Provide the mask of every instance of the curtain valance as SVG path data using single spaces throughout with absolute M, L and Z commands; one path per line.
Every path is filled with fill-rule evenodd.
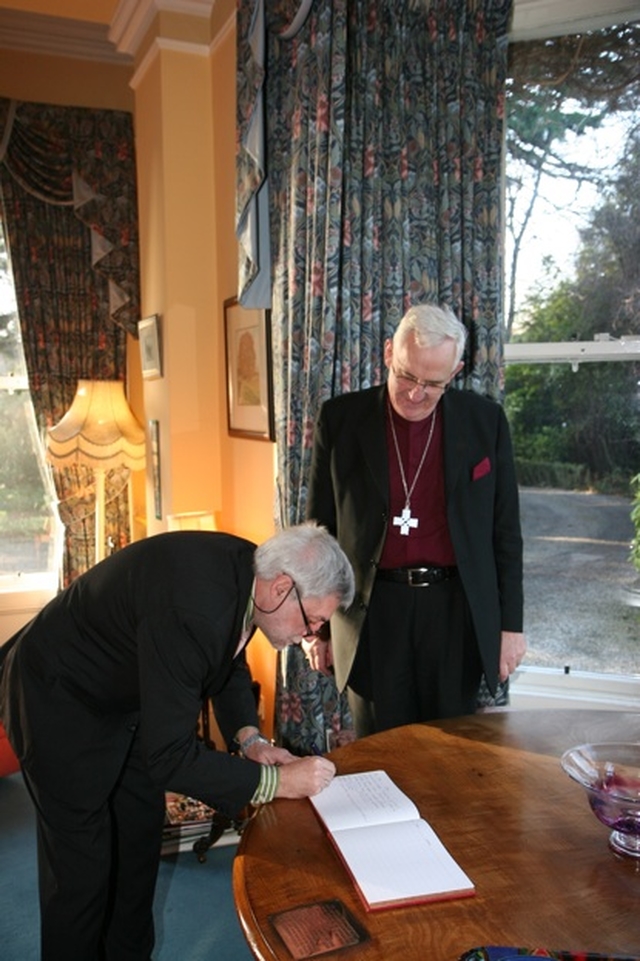
M 109 318 L 136 337 L 139 315 L 138 246 L 136 180 L 131 116 L 125 112 L 18 102 L 0 98 L 0 161 L 6 173 L 27 193 L 48 204 L 73 207 L 77 217 L 91 233 L 91 266 L 108 282 L 108 301 L 105 307 Z

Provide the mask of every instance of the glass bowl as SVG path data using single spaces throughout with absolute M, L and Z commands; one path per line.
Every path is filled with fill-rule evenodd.
M 584 744 L 574 747 L 562 754 L 561 763 L 564 771 L 574 780 L 585 788 L 590 806 L 598 819 L 612 830 L 609 839 L 609 844 L 614 851 L 622 855 L 640 858 L 640 743 L 617 743 Z

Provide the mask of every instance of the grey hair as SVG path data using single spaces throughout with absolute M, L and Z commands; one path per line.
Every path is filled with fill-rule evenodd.
M 455 340 L 456 346 L 454 366 L 458 365 L 463 355 L 468 331 L 455 315 L 451 309 L 444 305 L 440 307 L 434 304 L 421 304 L 412 306 L 404 315 L 393 336 L 393 341 L 395 345 L 401 344 L 412 331 L 415 335 L 415 339 L 419 347 L 433 347 L 438 346 L 447 338 Z
M 275 534 L 257 548 L 254 557 L 254 570 L 256 575 L 263 579 L 270 580 L 283 573 L 288 574 L 294 579 L 302 597 L 323 597 L 334 595 L 338 597 L 340 606 L 346 609 L 352 603 L 354 595 L 354 575 L 350 562 L 336 540 L 324 527 L 312 521 L 286 528 Z

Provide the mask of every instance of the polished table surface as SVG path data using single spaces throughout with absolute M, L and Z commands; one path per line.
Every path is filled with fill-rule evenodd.
M 513 711 L 509 710 L 395 729 L 353 742 L 330 754 L 340 774 L 384 768 L 403 791 L 408 794 L 477 888 L 475 897 L 367 913 L 308 800 L 278 800 L 261 808 L 242 836 L 234 863 L 233 882 L 237 913 L 255 958 L 291 960 L 291 955 L 273 929 L 268 916 L 291 907 L 338 898 L 366 930 L 370 939 L 341 953 L 364 960 L 453 961 L 473 947 L 491 944 L 640 956 L 640 863 L 615 856 L 608 846 L 608 829 L 591 813 L 584 790 L 564 773 L 558 760 L 564 750 L 579 743 L 617 740 L 640 741 L 640 713 L 574 710 Z

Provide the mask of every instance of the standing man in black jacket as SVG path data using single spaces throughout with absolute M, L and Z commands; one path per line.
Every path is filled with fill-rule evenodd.
M 322 405 L 316 428 L 306 515 L 325 525 L 337 538 L 353 565 L 356 581 L 356 599 L 349 609 L 335 614 L 331 623 L 331 645 L 317 639 L 304 645 L 312 667 L 325 671 L 332 660 L 339 690 L 347 689 L 357 734 L 474 711 L 483 672 L 491 692 L 516 669 L 526 651 L 523 630 L 522 549 L 516 476 L 508 427 L 502 406 L 473 392 L 447 389 L 462 366 L 466 329 L 448 309 L 425 304 L 410 309 L 385 345 L 384 360 L 389 374 L 385 385 L 336 397 Z
M 166 788 L 198 798 L 227 815 L 235 816 L 247 805 L 267 802 L 276 797 L 305 797 L 319 792 L 334 776 L 334 764 L 322 757 L 296 758 L 262 737 L 244 647 L 257 627 L 278 650 L 318 631 L 339 606 L 348 606 L 353 596 L 353 571 L 336 541 L 321 526 L 306 524 L 280 532 L 260 546 L 226 534 L 191 532 L 163 534 L 137 542 L 96 565 L 58 596 L 0 650 L 0 712 L 37 811 L 42 961 L 149 961 L 154 943 L 152 904 L 160 853 Z M 238 755 L 207 748 L 195 737 L 199 713 L 209 696 L 227 746 L 236 745 Z

